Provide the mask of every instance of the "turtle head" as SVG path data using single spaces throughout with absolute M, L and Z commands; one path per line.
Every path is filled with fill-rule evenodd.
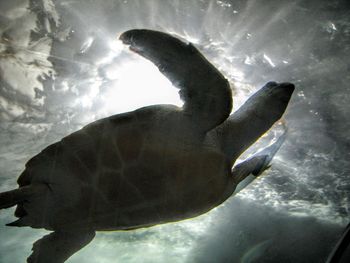
M 268 82 L 264 87 L 264 88 L 269 96 L 270 97 L 281 102 L 282 103 L 288 103 L 293 92 L 295 88 L 294 84 L 286 82 L 280 83 L 272 82 Z
M 265 111 L 269 112 L 271 118 L 278 119 L 281 117 L 287 106 L 289 102 L 295 88 L 293 84 L 287 82 L 281 83 L 273 82 L 269 82 L 259 91 L 260 95 L 260 103 L 265 106 L 261 107 L 258 107 L 260 111 Z

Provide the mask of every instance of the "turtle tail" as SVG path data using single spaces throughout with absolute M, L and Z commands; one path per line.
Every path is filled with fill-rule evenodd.
M 8 208 L 13 206 L 26 200 L 31 197 L 41 195 L 45 193 L 47 191 L 48 187 L 44 184 L 31 184 L 33 185 L 29 185 L 25 186 L 12 190 L 6 192 L 0 193 L 0 209 Z

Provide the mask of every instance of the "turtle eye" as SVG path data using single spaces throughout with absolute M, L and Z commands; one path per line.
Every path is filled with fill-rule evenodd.
M 278 85 L 278 83 L 273 81 L 268 81 L 270 82 L 266 83 L 266 86 L 269 87 L 274 87 Z
M 119 37 L 119 41 L 120 39 L 124 44 L 128 45 L 132 45 L 134 41 L 134 37 L 132 33 L 133 32 L 124 32 L 126 33 L 122 33 Z

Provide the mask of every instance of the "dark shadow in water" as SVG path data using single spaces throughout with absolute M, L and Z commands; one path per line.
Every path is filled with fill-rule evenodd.
M 334 245 L 341 234 L 343 229 L 336 225 L 325 223 L 310 217 L 295 217 L 259 204 L 255 204 L 238 198 L 230 200 L 228 204 L 230 208 L 222 210 L 224 222 L 216 225 L 214 223 L 207 237 L 201 241 L 197 247 L 193 249 L 187 262 L 199 262 L 204 263 L 215 262 L 219 263 L 230 262 L 234 262 L 251 263 L 255 262 L 264 263 L 296 263 L 325 262 Z M 228 215 L 229 211 L 234 211 L 234 214 Z

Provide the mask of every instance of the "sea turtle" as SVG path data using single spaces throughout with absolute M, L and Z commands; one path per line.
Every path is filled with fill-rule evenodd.
M 294 84 L 270 82 L 248 99 L 240 109 L 230 116 L 232 105 L 231 89 L 227 80 L 194 46 L 166 33 L 143 29 L 125 31 L 120 38 L 131 50 L 152 61 L 167 78 L 177 87 L 184 104 L 182 108 L 171 105 L 154 105 L 95 121 L 46 148 L 28 161 L 18 180 L 19 188 L 0 194 L 0 209 L 18 205 L 14 215 L 19 219 L 8 226 L 43 228 L 54 231 L 33 244 L 33 254 L 28 258 L 28 262 L 45 263 L 56 263 L 63 262 L 93 239 L 95 231 L 120 230 L 130 230 L 194 217 L 204 213 L 219 205 L 232 195 L 239 183 L 259 174 L 265 169 L 283 141 L 283 136 L 274 144 L 258 155 L 254 156 L 232 168 L 239 155 L 243 152 L 280 119 L 286 108 L 294 89 Z

